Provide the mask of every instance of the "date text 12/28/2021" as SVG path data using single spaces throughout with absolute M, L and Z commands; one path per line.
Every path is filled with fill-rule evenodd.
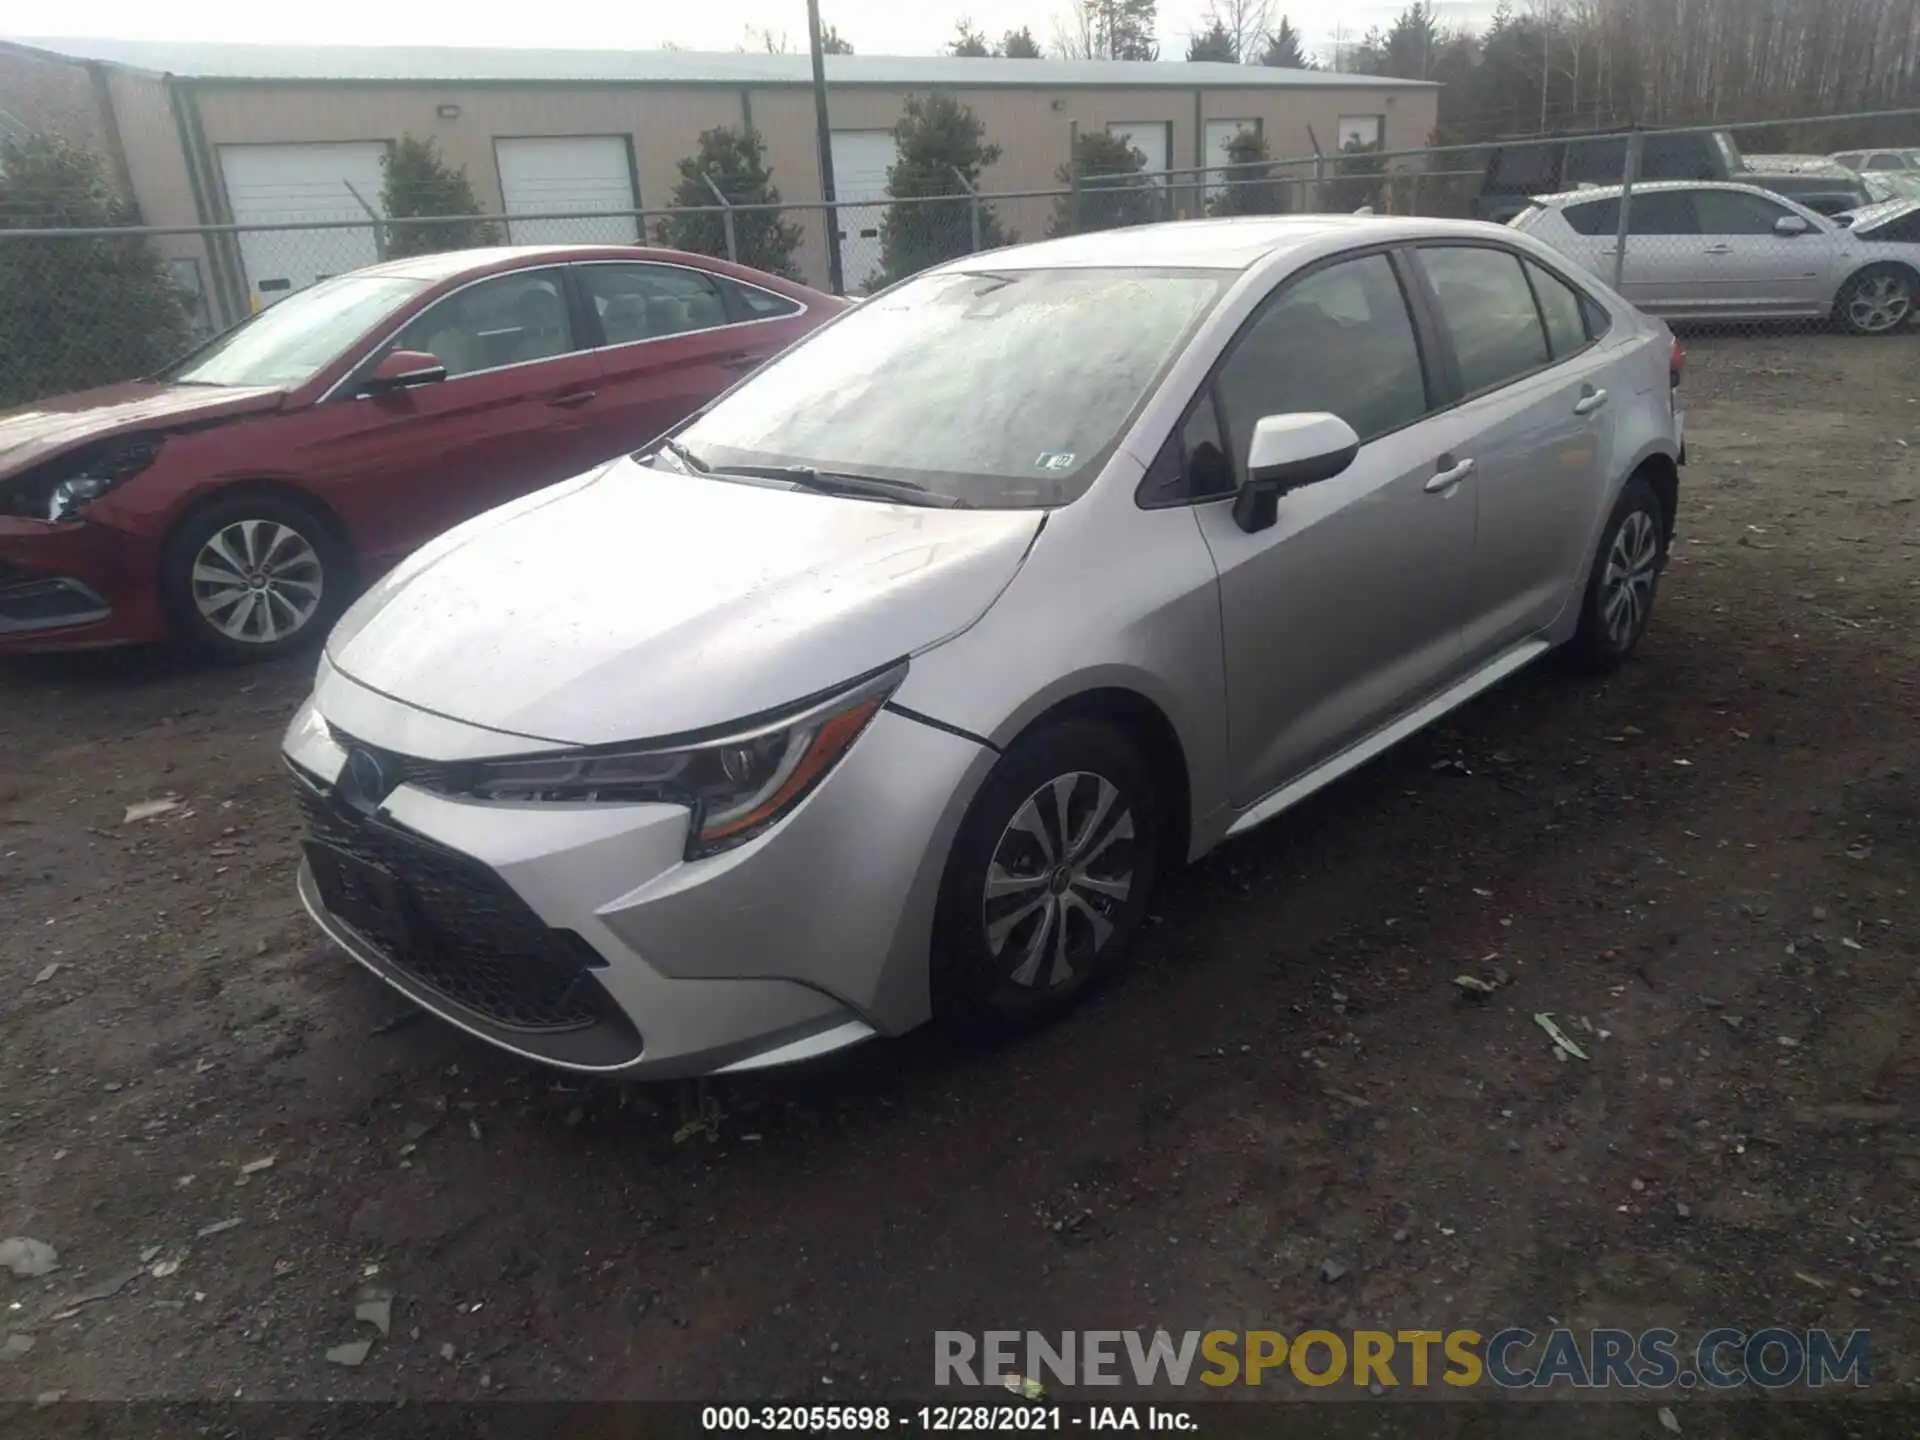
M 975 1433 L 1143 1431 L 1194 1432 L 1199 1428 L 1191 1413 L 1180 1408 L 1148 1405 L 1082 1405 L 1070 1407 L 1018 1404 L 956 1404 L 910 1407 L 838 1405 L 707 1406 L 701 1412 L 702 1430 L 725 1433 L 817 1433 L 870 1434 L 890 1432 Z

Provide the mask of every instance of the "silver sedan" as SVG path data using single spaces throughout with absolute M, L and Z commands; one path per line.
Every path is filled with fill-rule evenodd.
M 485 515 L 431 543 L 376 584 L 340 623 L 284 745 L 310 826 L 298 890 L 319 926 L 361 963 L 422 1006 L 502 1048 L 575 1070 L 665 1077 L 745 1070 L 811 1057 L 939 1017 L 967 1027 L 1022 1027 L 1062 1010 L 1114 965 L 1141 924 L 1157 877 L 1269 819 L 1552 649 L 1604 670 L 1641 640 L 1674 525 L 1683 452 L 1679 352 L 1668 331 L 1525 235 L 1487 225 L 1356 216 L 1179 223 L 1051 241 L 950 262 L 853 308 L 645 451 Z

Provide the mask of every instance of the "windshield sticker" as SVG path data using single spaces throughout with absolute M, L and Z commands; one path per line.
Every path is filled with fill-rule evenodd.
M 1037 468 L 1050 471 L 1065 471 L 1071 469 L 1076 458 L 1074 452 L 1043 452 L 1035 462 Z

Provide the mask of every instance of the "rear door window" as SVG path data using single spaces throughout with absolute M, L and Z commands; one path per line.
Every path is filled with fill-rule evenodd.
M 1590 342 L 1581 294 L 1571 284 L 1530 260 L 1525 263 L 1526 274 L 1532 285 L 1546 328 L 1553 360 L 1562 360 L 1582 349 Z
M 1519 256 L 1505 250 L 1476 246 L 1425 246 L 1417 251 L 1452 343 L 1463 393 L 1470 396 L 1488 391 L 1542 368 L 1550 359 L 1547 335 Z
M 711 276 L 691 268 L 650 263 L 601 262 L 580 264 L 576 267 L 589 300 L 596 312 L 608 347 L 719 328 L 730 323 L 724 301 Z
M 1785 206 L 1758 196 L 1731 190 L 1700 190 L 1693 196 L 1700 234 L 1708 235 L 1756 236 L 1772 234 L 1777 221 L 1791 213 Z

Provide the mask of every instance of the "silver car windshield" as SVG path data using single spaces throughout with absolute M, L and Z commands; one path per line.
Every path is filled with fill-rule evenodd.
M 1233 278 L 1233 271 L 1116 268 L 954 273 L 922 277 L 869 300 L 757 375 L 677 436 L 678 447 L 718 472 L 737 467 L 793 467 L 900 482 L 979 508 L 1056 507 L 1084 493 L 1140 408 Z
M 349 346 L 405 302 L 435 283 L 426 279 L 348 275 L 326 279 L 293 294 L 213 340 L 158 377 L 179 383 L 230 386 L 295 387 L 314 377 Z

